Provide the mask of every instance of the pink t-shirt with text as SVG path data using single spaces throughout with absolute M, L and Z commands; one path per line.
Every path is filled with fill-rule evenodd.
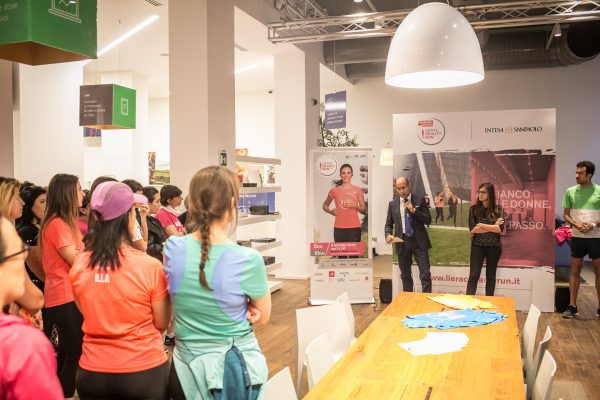
M 181 223 L 176 215 L 170 212 L 164 208 L 160 208 L 158 212 L 155 214 L 155 218 L 160 222 L 164 232 L 166 227 L 171 226 L 169 225 L 174 225 L 178 232 L 182 232 L 186 229 Z M 165 241 L 168 237 L 165 233 Z
M 340 186 L 331 189 L 328 194 L 335 201 L 336 214 L 334 226 L 336 228 L 356 228 L 360 227 L 360 222 L 357 209 L 356 208 L 360 204 L 358 199 L 363 199 L 364 197 L 362 190 L 356 186 L 352 185 L 347 188 Z

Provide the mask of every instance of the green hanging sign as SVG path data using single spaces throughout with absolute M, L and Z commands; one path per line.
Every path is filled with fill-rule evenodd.
M 100 85 L 85 85 L 80 87 L 80 126 L 99 129 L 136 129 L 136 90 L 113 84 L 102 84 Z
M 75 61 L 96 58 L 97 44 L 97 0 L 0 0 L 0 59 L 32 65 L 39 65 Z

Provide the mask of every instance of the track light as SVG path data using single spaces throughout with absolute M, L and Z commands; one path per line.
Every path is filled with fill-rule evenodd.
M 555 23 L 553 28 L 552 31 L 552 35 L 555 37 L 560 37 L 562 34 L 562 32 L 559 24 L 557 23 Z

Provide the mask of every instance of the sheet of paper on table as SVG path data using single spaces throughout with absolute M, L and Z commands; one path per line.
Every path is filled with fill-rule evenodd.
M 437 354 L 441 354 L 460 351 L 463 348 L 468 344 L 469 340 L 468 336 L 462 332 L 427 332 L 426 337 L 420 340 L 411 342 L 399 343 L 399 346 L 415 356 Z

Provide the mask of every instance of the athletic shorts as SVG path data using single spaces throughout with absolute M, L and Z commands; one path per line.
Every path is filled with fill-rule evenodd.
M 595 259 L 600 258 L 600 238 L 586 238 L 572 237 L 571 246 L 571 256 L 574 258 L 583 258 L 587 254 L 591 260 Z

